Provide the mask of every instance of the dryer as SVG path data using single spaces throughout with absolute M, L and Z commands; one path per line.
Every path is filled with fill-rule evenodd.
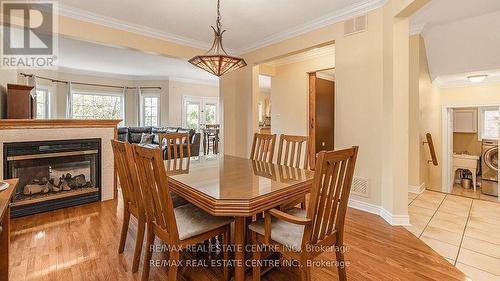
M 494 140 L 483 140 L 482 147 L 482 159 L 481 163 L 482 173 L 482 182 L 481 189 L 482 193 L 489 195 L 498 196 L 498 141 Z

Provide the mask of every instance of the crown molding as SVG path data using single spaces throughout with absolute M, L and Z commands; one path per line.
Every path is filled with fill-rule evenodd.
M 229 52 L 238 55 L 246 54 L 253 51 L 294 37 L 328 25 L 346 20 L 369 12 L 385 5 L 389 0 L 367 0 L 363 2 L 354 4 L 309 22 L 279 33 L 275 34 L 248 46 L 240 49 L 228 49 Z M 187 46 L 204 50 L 210 48 L 212 42 L 205 42 L 151 28 L 145 26 L 128 23 L 113 18 L 100 15 L 79 9 L 74 8 L 60 3 L 58 8 L 60 15 L 113 28 L 147 36 Z
M 109 17 L 75 8 L 59 3 L 58 7 L 59 15 L 83 21 L 97 24 L 125 31 L 143 35 L 158 39 L 167 41 L 200 49 L 210 49 L 211 43 L 204 42 L 197 40 L 165 32 L 155 29 L 140 25 L 133 24 L 125 22 Z
M 186 83 L 191 84 L 204 85 L 215 86 L 219 86 L 219 82 L 217 79 L 211 80 L 202 80 L 187 78 L 167 76 L 152 76 L 134 75 L 116 74 L 114 73 L 100 72 L 64 67 L 58 67 L 58 70 L 51 70 L 55 72 L 70 74 L 75 75 L 80 75 L 94 77 L 102 77 L 130 81 L 174 81 Z
M 332 24 L 347 20 L 357 16 L 363 15 L 369 12 L 377 9 L 385 5 L 390 0 L 370 0 L 354 4 L 304 24 L 295 27 L 286 31 L 275 34 L 244 48 L 240 49 L 234 50 L 236 54 L 241 55 L 246 54 L 261 48 L 286 40 L 306 33 L 326 26 Z

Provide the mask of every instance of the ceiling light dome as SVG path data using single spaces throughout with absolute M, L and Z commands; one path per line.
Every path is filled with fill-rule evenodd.
M 483 75 L 473 75 L 466 77 L 468 78 L 470 82 L 477 83 L 482 82 L 489 76 L 485 74 L 481 74 Z
M 216 27 L 212 26 L 215 36 L 213 44 L 210 50 L 206 54 L 202 55 L 196 56 L 189 60 L 190 63 L 202 69 L 219 77 L 229 72 L 246 66 L 247 64 L 244 59 L 237 57 L 231 56 L 224 50 L 222 42 L 222 36 L 226 30 L 222 30 L 220 11 L 220 0 L 217 0 L 217 16 Z

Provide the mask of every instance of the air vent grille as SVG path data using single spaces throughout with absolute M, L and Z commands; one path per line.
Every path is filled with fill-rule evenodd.
M 367 178 L 354 177 L 351 190 L 351 194 L 352 194 L 364 197 L 368 197 L 369 195 L 369 182 Z
M 366 31 L 367 27 L 367 16 L 363 15 L 344 22 L 344 35 L 346 36 Z

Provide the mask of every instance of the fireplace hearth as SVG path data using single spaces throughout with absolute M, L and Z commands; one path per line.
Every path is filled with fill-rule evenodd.
M 14 193 L 12 204 L 12 217 L 18 217 L 97 201 L 101 200 L 101 139 L 80 139 L 74 140 L 4 143 L 4 172 L 5 178 L 19 178 L 19 182 Z

